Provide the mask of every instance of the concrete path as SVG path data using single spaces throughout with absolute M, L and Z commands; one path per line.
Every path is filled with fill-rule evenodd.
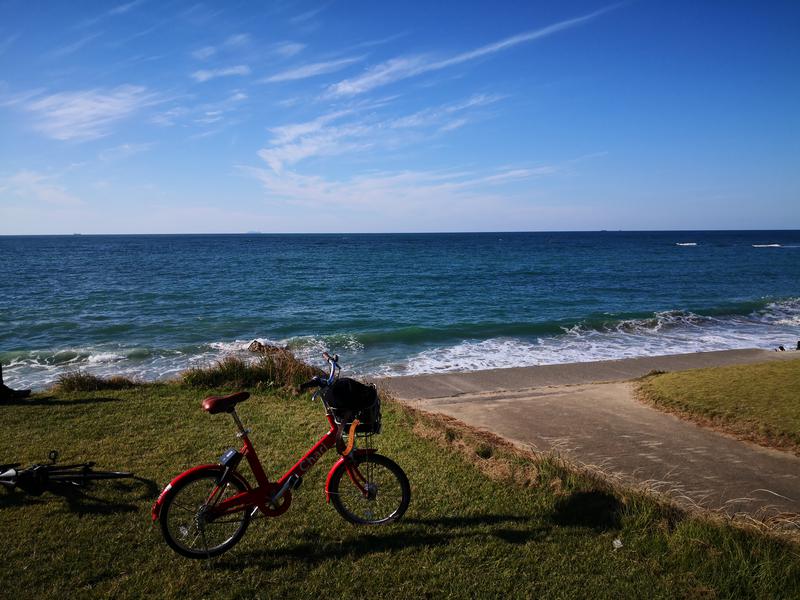
M 633 385 L 625 382 L 587 384 L 584 380 L 629 379 L 654 369 L 671 370 L 800 357 L 800 353 L 771 353 L 763 351 L 735 351 L 569 365 L 388 379 L 381 382 L 403 401 L 423 409 L 450 415 L 472 426 L 487 429 L 518 444 L 542 451 L 555 450 L 578 462 L 603 468 L 631 481 L 647 483 L 676 497 L 709 508 L 763 515 L 790 512 L 800 514 L 800 459 L 792 454 L 763 448 L 698 426 L 639 403 L 633 396 Z

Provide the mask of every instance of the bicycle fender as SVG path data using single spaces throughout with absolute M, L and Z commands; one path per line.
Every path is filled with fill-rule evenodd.
M 327 476 L 325 487 L 326 502 L 330 504 L 330 483 L 336 471 L 341 468 L 345 468 L 346 457 L 342 456 L 331 468 Z M 353 455 L 358 456 L 370 454 L 374 454 L 378 451 L 374 449 L 359 449 L 352 452 Z
M 167 494 L 174 487 L 182 480 L 197 472 L 206 470 L 219 473 L 220 477 L 225 471 L 225 467 L 219 464 L 207 464 L 197 466 L 185 471 L 173 478 L 161 492 L 153 506 L 151 511 L 152 521 L 154 522 L 159 518 L 162 506 Z M 251 487 L 244 477 L 237 472 L 229 470 L 228 477 L 234 478 L 240 481 L 248 491 Z

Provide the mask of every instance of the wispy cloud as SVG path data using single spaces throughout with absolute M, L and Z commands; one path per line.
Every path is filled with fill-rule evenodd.
M 353 50 L 373 47 L 386 44 L 409 35 L 408 32 L 401 32 L 399 33 L 381 38 L 373 39 L 358 43 L 350 47 L 349 50 Z
M 98 156 L 100 160 L 108 162 L 127 158 L 145 152 L 153 147 L 154 143 L 125 143 L 102 151 Z
M 245 76 L 250 74 L 251 70 L 247 65 L 237 65 L 230 67 L 195 71 L 191 76 L 196 82 L 205 82 L 219 77 L 234 76 Z
M 76 207 L 84 204 L 82 200 L 71 194 L 62 186 L 53 182 L 55 176 L 41 174 L 33 171 L 23 170 L 14 175 L 0 180 L 0 192 L 5 192 L 16 196 L 28 201 L 33 201 L 61 207 Z
M 328 88 L 327 95 L 334 97 L 353 96 L 367 92 L 377 87 L 426 73 L 440 70 L 494 54 L 518 45 L 550 36 L 562 31 L 582 25 L 617 7 L 613 5 L 576 18 L 566 20 L 538 29 L 512 36 L 484 46 L 443 59 L 436 59 L 424 56 L 397 57 L 375 66 L 359 76 L 341 81 Z
M 261 80 L 261 82 L 273 83 L 287 81 L 299 80 L 339 71 L 347 66 L 361 61 L 365 57 L 352 57 L 329 61 L 312 63 L 286 70 Z
M 290 23 L 295 24 L 299 24 L 304 23 L 312 19 L 325 10 L 333 3 L 329 2 L 318 7 L 308 11 L 299 14 L 289 19 Z
M 274 146 L 278 146 L 290 143 L 303 136 L 316 133 L 329 123 L 353 113 L 353 108 L 329 113 L 322 115 L 311 121 L 300 123 L 285 125 L 272 128 L 270 130 L 273 135 L 270 143 Z
M 114 16 L 124 14 L 128 12 L 134 8 L 144 3 L 145 0 L 133 0 L 133 1 L 122 4 L 115 7 L 108 11 L 108 16 Z
M 285 165 L 291 165 L 312 157 L 325 156 L 333 156 L 355 151 L 362 151 L 374 144 L 368 135 L 370 129 L 366 124 L 352 123 L 334 127 L 319 128 L 313 135 L 301 136 L 291 142 L 259 150 L 258 155 L 277 173 L 283 172 Z
M 353 107 L 327 113 L 309 121 L 289 124 L 271 128 L 272 137 L 269 141 L 269 146 L 260 150 L 258 154 L 276 174 L 283 172 L 286 168 L 313 157 L 340 155 L 369 148 L 393 148 L 451 131 L 467 124 L 469 120 L 466 115 L 474 113 L 474 109 L 492 104 L 505 98 L 498 94 L 478 94 L 461 101 L 426 109 L 407 115 L 391 118 L 379 118 L 370 111 L 383 105 L 382 101 L 371 103 L 361 103 Z
M 411 217 L 422 209 L 428 217 L 439 208 L 446 212 L 459 205 L 462 209 L 471 205 L 485 215 L 488 207 L 494 212 L 499 205 L 511 201 L 508 193 L 499 194 L 501 190 L 510 190 L 508 186 L 531 185 L 526 182 L 556 173 L 557 167 L 542 166 L 531 168 L 502 168 L 478 170 L 414 170 L 374 173 L 341 179 L 337 179 L 288 171 L 277 174 L 270 170 L 240 166 L 241 171 L 257 179 L 271 202 L 285 202 L 315 210 L 335 205 L 339 209 L 361 211 L 365 207 L 386 217 L 397 211 Z
M 51 57 L 60 58 L 76 52 L 93 40 L 102 35 L 102 32 L 96 32 L 85 36 L 78 40 L 72 43 L 53 50 L 50 54 Z
M 147 0 L 134 0 L 129 2 L 118 5 L 99 15 L 83 21 L 79 23 L 76 27 L 81 28 L 90 27 L 107 18 L 123 15 L 127 13 L 145 2 Z
M 442 130 L 454 129 L 467 123 L 467 119 L 457 116 L 458 125 L 452 125 L 456 122 L 451 120 L 455 113 L 461 113 L 470 109 L 490 105 L 502 100 L 507 97 L 499 94 L 475 94 L 465 100 L 437 107 L 425 109 L 400 118 L 395 119 L 388 124 L 391 128 L 406 128 L 430 126 L 440 126 Z
M 0 56 L 6 52 L 16 41 L 20 36 L 19 34 L 14 34 L 4 38 L 4 39 L 0 40 Z
M 195 50 L 190 53 L 196 59 L 201 60 L 205 60 L 216 54 L 217 50 L 214 46 L 206 46 Z
M 273 51 L 277 54 L 285 58 L 289 58 L 301 52 L 306 46 L 302 43 L 285 41 L 278 43 L 273 46 Z
M 224 44 L 227 47 L 235 48 L 244 46 L 250 43 L 251 39 L 250 35 L 246 33 L 240 33 L 229 36 L 225 41 Z
M 173 126 L 179 123 L 186 124 L 207 125 L 219 122 L 238 109 L 244 101 L 248 99 L 248 95 L 240 90 L 234 90 L 225 98 L 218 101 L 203 103 L 192 107 L 182 106 L 175 106 L 152 117 L 150 122 L 162 126 Z
M 144 107 L 160 102 L 158 95 L 141 86 L 124 85 L 108 90 L 96 89 L 72 92 L 63 92 L 45 96 L 36 97 L 23 104 L 23 108 L 34 115 L 35 120 L 34 127 L 48 137 L 59 140 L 71 140 L 82 141 L 100 138 L 109 134 L 116 123 L 132 115 Z
M 208 45 L 194 50 L 190 53 L 192 57 L 198 60 L 206 60 L 213 56 L 225 51 L 231 52 L 246 46 L 251 43 L 251 36 L 247 33 L 241 33 L 232 35 L 227 38 L 219 45 Z

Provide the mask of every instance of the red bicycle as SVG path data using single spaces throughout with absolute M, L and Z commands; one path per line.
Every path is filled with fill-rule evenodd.
M 331 369 L 327 378 L 316 377 L 300 386 L 301 390 L 317 387 L 312 399 L 321 397 L 330 427 L 329 431 L 277 481 L 271 482 L 266 475 L 245 429 L 235 410 L 236 405 L 249 397 L 249 392 L 240 392 L 226 396 L 214 396 L 203 399 L 202 408 L 211 414 L 226 412 L 232 415 L 243 443 L 241 450 L 231 448 L 225 452 L 218 463 L 197 466 L 178 475 L 162 491 L 152 509 L 152 518 L 159 521 L 166 542 L 176 552 L 190 558 L 208 558 L 219 555 L 233 547 L 243 536 L 252 519 L 260 512 L 267 517 L 276 517 L 286 513 L 291 503 L 292 491 L 299 487 L 303 477 L 319 460 L 324 453 L 335 447 L 341 456 L 329 471 L 325 486 L 326 498 L 346 521 L 360 525 L 376 525 L 394 522 L 402 517 L 410 502 L 410 485 L 404 472 L 395 462 L 377 453 L 371 443 L 371 437 L 381 429 L 380 401 L 374 386 L 367 386 L 349 378 L 339 378 L 338 357 L 323 353 Z M 257 484 L 254 488 L 238 470 L 242 458 L 246 458 Z M 366 447 L 355 449 L 356 438 L 364 440 Z

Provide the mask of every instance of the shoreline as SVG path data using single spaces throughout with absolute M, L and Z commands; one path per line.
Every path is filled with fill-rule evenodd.
M 705 351 L 691 353 L 594 361 L 468 371 L 372 378 L 373 382 L 385 389 L 401 400 L 419 400 L 452 397 L 467 394 L 507 391 L 519 391 L 539 387 L 573 385 L 631 380 L 655 371 L 680 371 L 700 368 L 753 363 L 800 358 L 800 352 L 792 350 L 782 352 L 760 349 Z

